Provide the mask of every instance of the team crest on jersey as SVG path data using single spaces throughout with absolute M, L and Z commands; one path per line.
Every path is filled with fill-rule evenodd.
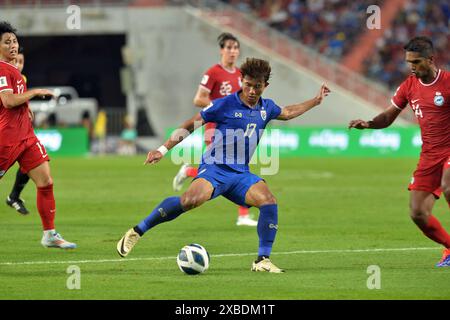
M 0 87 L 4 87 L 8 85 L 7 84 L 6 76 L 2 76 L 1 78 L 0 76 Z
M 444 104 L 445 100 L 441 93 L 442 92 L 436 92 L 436 94 L 434 98 L 434 104 L 437 106 L 442 106 Z
M 265 121 L 267 117 L 267 113 L 266 110 L 262 110 L 260 111 L 261 115 L 261 118 Z

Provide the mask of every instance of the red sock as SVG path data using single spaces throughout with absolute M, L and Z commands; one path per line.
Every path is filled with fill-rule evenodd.
M 53 184 L 43 187 L 37 187 L 37 208 L 40 215 L 44 231 L 47 230 L 55 229 L 54 225 L 55 213 L 56 213 L 54 196 L 53 191 Z
M 432 215 L 430 215 L 426 226 L 419 226 L 419 227 L 426 236 L 436 242 L 443 245 L 447 248 L 450 248 L 450 237 L 449 235 L 441 225 L 439 221 Z
M 186 175 L 189 177 L 196 177 L 198 173 L 198 168 L 192 167 L 187 167 L 186 170 Z
M 238 209 L 239 215 L 240 216 L 247 216 L 249 213 L 249 208 L 241 206 L 240 205 Z

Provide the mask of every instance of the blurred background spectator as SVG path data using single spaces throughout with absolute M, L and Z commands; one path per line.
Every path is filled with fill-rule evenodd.
M 375 52 L 365 60 L 365 74 L 369 77 L 375 80 L 380 81 L 388 85 L 390 89 L 395 89 L 409 73 L 409 69 L 404 61 L 404 54 L 403 47 L 408 41 L 411 38 L 418 35 L 423 35 L 431 38 L 435 47 L 435 58 L 438 66 L 446 69 L 450 69 L 450 52 L 449 48 L 450 40 L 449 26 L 450 16 L 450 2 L 447 0 L 436 0 L 432 1 L 420 0 L 408 0 L 403 9 L 399 13 L 392 26 L 386 30 L 384 36 L 378 40 Z
M 346 54 L 353 50 L 358 50 L 358 36 L 366 31 L 367 7 L 371 5 L 383 6 L 384 0 L 365 0 L 361 1 L 339 0 L 228 0 L 224 1 L 238 9 L 266 22 L 270 26 L 286 34 L 292 38 L 336 61 L 341 61 Z M 363 72 L 366 76 L 385 85 L 393 91 L 405 78 L 409 73 L 404 57 L 403 47 L 411 37 L 422 35 L 429 36 L 435 45 L 437 65 L 443 68 L 450 69 L 450 52 L 449 48 L 450 38 L 449 26 L 450 16 L 450 2 L 446 0 L 407 0 L 402 8 L 398 12 L 391 26 L 382 26 L 385 30 L 384 35 L 377 40 L 374 50 L 364 61 Z
M 127 115 L 124 119 L 124 129 L 122 130 L 120 138 L 117 153 L 123 155 L 132 155 L 136 154 L 136 144 L 137 132 L 129 116 Z

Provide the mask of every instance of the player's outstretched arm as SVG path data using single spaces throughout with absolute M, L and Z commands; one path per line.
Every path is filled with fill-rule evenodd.
M 193 101 L 194 105 L 200 108 L 204 108 L 208 106 L 211 102 L 210 97 L 210 92 L 208 91 L 204 88 L 200 86 L 199 87 Z
M 53 92 L 49 90 L 45 89 L 33 89 L 20 94 L 15 94 L 10 91 L 4 91 L 0 93 L 0 98 L 4 107 L 8 109 L 9 108 L 13 108 L 21 105 L 33 98 L 39 96 L 37 97 L 53 96 Z
M 161 146 L 156 150 L 151 150 L 148 154 L 144 164 L 151 164 L 159 162 L 167 152 L 187 137 L 196 129 L 200 127 L 205 123 L 199 112 L 194 117 L 184 122 L 179 128 L 175 130 L 167 141 Z
M 353 128 L 360 129 L 380 129 L 385 128 L 391 125 L 401 112 L 402 110 L 398 108 L 393 105 L 391 106 L 371 120 L 370 121 L 366 121 L 359 119 L 355 120 L 351 120 L 348 126 L 349 129 Z
M 298 104 L 288 106 L 283 108 L 280 114 L 277 118 L 279 120 L 289 120 L 295 118 L 308 111 L 314 107 L 320 104 L 325 97 L 331 92 L 329 88 L 323 83 L 318 94 L 314 98 Z

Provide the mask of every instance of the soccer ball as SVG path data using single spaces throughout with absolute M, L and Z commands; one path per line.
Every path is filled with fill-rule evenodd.
M 201 273 L 207 270 L 209 266 L 210 260 L 209 254 L 204 247 L 198 244 L 191 244 L 183 247 L 180 251 L 177 257 L 177 263 L 180 270 L 185 273 L 189 275 L 193 275 Z

